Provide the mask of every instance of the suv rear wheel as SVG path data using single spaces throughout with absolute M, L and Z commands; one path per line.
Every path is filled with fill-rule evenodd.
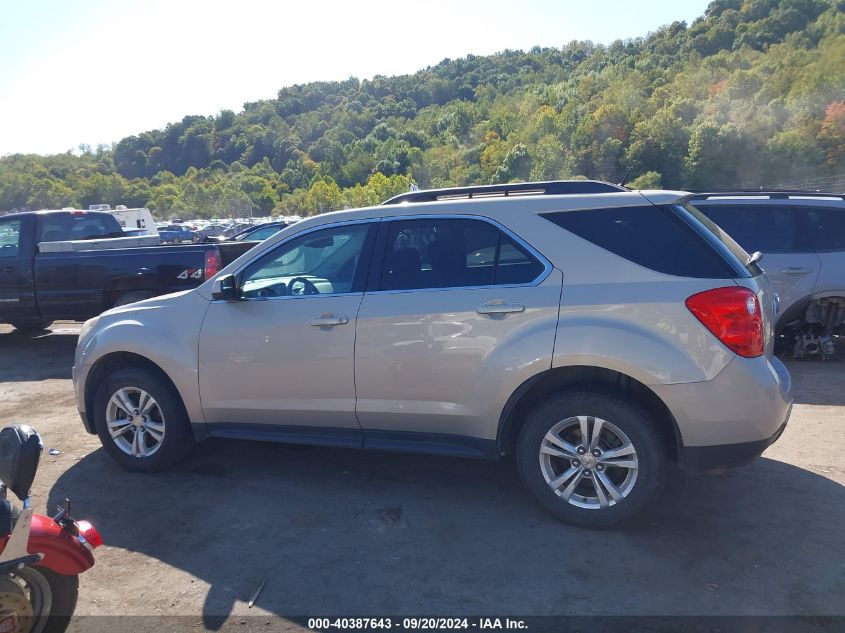
M 521 479 L 530 492 L 555 516 L 571 524 L 586 527 L 600 527 L 616 524 L 639 512 L 659 491 L 665 478 L 666 458 L 663 443 L 648 415 L 636 403 L 612 394 L 597 391 L 560 393 L 539 404 L 521 429 L 517 445 L 517 461 Z
M 155 472 L 165 469 L 185 457 L 195 443 L 183 405 L 173 388 L 152 372 L 138 368 L 116 370 L 104 380 L 96 391 L 94 402 L 94 415 L 97 432 L 104 448 L 115 461 L 128 470 L 144 472 Z

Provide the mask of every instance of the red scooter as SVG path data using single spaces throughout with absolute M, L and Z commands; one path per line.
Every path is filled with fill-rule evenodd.
M 103 543 L 96 529 L 86 521 L 75 521 L 70 514 L 69 501 L 53 518 L 35 514 L 30 506 L 30 489 L 36 473 L 43 446 L 40 437 L 33 428 L 25 425 L 15 425 L 0 429 L 0 550 L 0 633 L 60 633 L 67 628 L 76 605 L 79 584 L 78 575 L 94 565 L 93 550 Z M 11 490 L 23 503 L 19 513 L 7 499 L 7 490 Z

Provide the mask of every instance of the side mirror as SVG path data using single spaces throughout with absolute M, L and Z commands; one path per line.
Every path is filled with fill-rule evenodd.
M 239 291 L 236 278 L 233 274 L 228 274 L 215 279 L 212 286 L 212 300 L 236 301 L 239 299 Z

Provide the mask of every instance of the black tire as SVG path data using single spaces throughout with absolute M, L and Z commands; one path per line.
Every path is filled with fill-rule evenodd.
M 106 452 L 120 465 L 129 470 L 148 473 L 162 471 L 182 460 L 191 451 L 195 442 L 184 406 L 177 392 L 157 374 L 142 368 L 128 368 L 118 370 L 107 376 L 97 388 L 94 400 L 94 417 L 97 433 Z M 126 387 L 145 390 L 156 401 L 165 424 L 164 436 L 157 450 L 149 456 L 137 457 L 126 453 L 115 443 L 107 427 L 106 416 L 109 401 L 118 390 Z
M 45 331 L 52 321 L 39 320 L 35 321 L 31 321 L 11 322 L 12 326 L 22 333 L 33 334 Z
M 4 591 L 4 615 L 16 614 L 27 619 L 19 622 L 28 630 L 39 630 L 43 633 L 62 633 L 67 629 L 77 603 L 79 582 L 77 575 L 62 575 L 40 566 L 26 566 L 9 574 L 3 574 L 0 578 Z
M 665 479 L 667 460 L 664 445 L 658 432 L 647 413 L 635 402 L 616 394 L 590 390 L 562 392 L 540 403 L 533 409 L 521 430 L 517 443 L 516 456 L 520 476 L 525 486 L 540 503 L 556 517 L 568 523 L 583 527 L 606 527 L 625 521 L 642 510 L 661 489 Z M 623 432 L 634 446 L 637 458 L 637 471 L 627 495 L 605 507 L 577 507 L 558 495 L 546 481 L 540 463 L 540 450 L 544 437 L 559 422 L 575 416 L 591 416 L 609 422 Z M 584 477 L 576 490 L 592 490 L 598 504 L 594 481 Z M 603 468 L 606 476 L 623 476 L 624 470 Z M 561 470 L 573 464 L 564 458 L 558 465 Z M 597 476 L 596 470 L 591 470 L 591 477 Z
M 45 577 L 49 584 L 52 592 L 52 605 L 49 618 L 42 633 L 63 633 L 67 628 L 76 606 L 78 597 L 79 579 L 78 575 L 62 575 L 40 567 L 36 569 Z
M 121 295 L 117 298 L 112 307 L 119 307 L 154 297 L 154 293 L 147 291 L 131 291 Z

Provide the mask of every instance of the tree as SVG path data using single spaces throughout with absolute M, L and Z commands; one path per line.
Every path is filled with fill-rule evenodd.
M 493 175 L 492 183 L 504 183 L 527 179 L 531 169 L 531 158 L 526 145 L 522 144 L 517 144 L 508 151 L 499 167 Z
M 826 107 L 825 114 L 818 136 L 818 140 L 826 152 L 826 162 L 832 166 L 845 165 L 845 101 L 837 100 L 832 102 Z
M 411 75 L 310 83 L 281 89 L 275 98 L 246 103 L 241 111 L 221 110 L 216 116 L 192 116 L 121 139 L 115 145 L 50 156 L 14 155 L 0 157 L 0 211 L 39 205 L 122 203 L 204 215 L 258 212 L 313 213 L 325 206 L 375 204 L 408 187 L 411 173 L 419 187 L 437 187 L 579 175 L 617 180 L 629 169 L 644 182 L 675 188 L 775 185 L 800 178 L 841 176 L 845 167 L 845 63 L 845 0 L 714 0 L 694 23 L 672 22 L 643 37 L 603 45 L 576 41 L 563 46 L 448 59 Z
M 632 189 L 639 190 L 660 189 L 662 185 L 662 179 L 661 174 L 655 171 L 647 171 L 629 182 L 628 187 Z

